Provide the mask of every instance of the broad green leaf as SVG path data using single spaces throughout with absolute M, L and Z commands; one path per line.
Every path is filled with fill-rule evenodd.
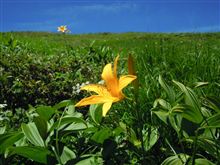
M 70 100 L 64 100 L 62 101 L 57 104 L 53 106 L 53 108 L 58 109 L 67 107 L 67 106 L 72 104 L 73 106 L 73 102 Z
M 75 153 L 67 147 L 65 146 L 64 145 L 63 151 L 60 158 L 62 163 L 64 164 L 68 161 L 72 159 L 75 159 L 76 157 Z
M 59 129 L 64 125 L 71 124 L 76 123 L 74 124 L 80 123 L 85 125 L 86 128 L 87 126 L 87 124 L 83 119 L 75 117 L 65 117 L 61 118 L 61 120 L 56 121 L 50 129 L 50 132 L 54 129 L 58 127 L 60 127 L 57 129 Z
M 71 124 L 64 129 L 70 131 L 82 130 L 87 128 L 87 125 L 84 123 L 73 123 Z
M 39 115 L 41 117 L 47 121 L 51 118 L 56 111 L 56 109 L 50 106 L 40 106 L 36 108 L 36 111 Z
M 50 151 L 45 148 L 41 147 L 31 146 L 23 146 L 19 147 L 10 147 L 9 150 L 11 152 L 10 155 L 18 154 L 19 155 L 27 158 L 34 161 L 45 164 L 48 164 L 47 159 L 47 157 L 50 153 Z
M 22 132 L 11 132 L 13 133 L 8 133 L 0 135 L 0 153 L 3 153 L 5 150 L 7 148 L 13 145 L 13 144 L 19 140 L 24 136 Z
M 100 104 L 93 104 L 95 105 L 90 105 L 89 112 L 92 119 L 96 124 L 100 124 L 102 119 L 102 105 Z
M 71 104 L 66 107 L 67 109 L 66 114 L 72 116 L 77 117 L 76 114 L 80 114 L 80 118 L 82 116 L 81 113 L 76 112 L 75 110 L 75 106 L 72 104 Z
M 160 110 L 152 109 L 152 112 L 157 115 L 158 119 L 159 117 L 160 119 L 161 120 L 165 123 L 167 124 L 167 120 L 169 115 L 169 112 L 165 110 L 159 109 Z
M 160 107 L 164 109 L 169 111 L 171 108 L 171 107 L 170 103 L 169 103 L 163 99 L 156 99 L 154 103 L 154 107 L 158 106 L 159 104 L 160 106 Z
M 185 165 L 189 157 L 188 155 L 184 154 L 180 154 L 172 156 L 171 156 L 164 160 L 161 165 Z
M 85 133 L 92 134 L 98 131 L 98 128 L 96 127 L 91 126 L 90 128 L 88 125 L 88 128 L 84 130 Z
M 15 146 L 27 146 L 29 144 L 29 142 L 27 142 L 27 140 L 24 135 L 23 135 L 23 137 L 17 141 L 15 142 Z M 23 134 L 23 133 L 22 133 Z
M 120 135 L 120 134 L 124 132 L 124 129 L 119 126 L 117 127 L 113 130 L 113 133 L 115 137 Z
M 38 146 L 44 147 L 44 142 L 40 135 L 36 126 L 35 123 L 30 123 L 26 124 L 22 124 L 21 127 L 23 132 L 26 137 L 33 145 Z
M 36 125 L 39 132 L 41 136 L 44 140 L 47 138 L 47 122 L 43 119 L 41 118 L 43 117 L 37 116 L 39 117 L 35 117 L 34 120 L 35 125 Z
M 160 74 L 159 76 L 159 80 L 158 78 L 160 84 L 167 94 L 168 97 L 170 102 L 172 103 L 175 102 L 175 96 L 176 98 L 174 90 L 169 86 L 168 86 L 162 78 Z
M 0 127 L 0 136 L 2 133 L 3 135 L 6 129 L 6 126 L 2 126 L 4 127 Z
M 203 118 L 201 111 L 201 107 L 198 99 L 195 93 L 190 88 L 186 87 L 181 83 L 176 81 L 172 81 L 177 85 L 178 85 L 178 86 L 185 95 L 185 100 L 186 104 L 192 107 L 194 107 L 190 109 L 195 112 L 187 112 L 187 114 L 196 114 L 196 123 L 198 123 L 202 122 Z
M 194 110 L 194 108 L 192 106 L 184 104 L 179 104 L 175 106 L 172 109 L 172 113 L 180 114 L 182 117 L 192 122 L 197 123 L 197 124 L 201 122 L 202 119 L 203 118 L 198 116 L 198 112 Z M 200 112 L 199 114 L 201 115 Z
M 98 143 L 101 143 L 101 145 L 104 141 L 105 140 L 109 138 L 112 134 L 112 131 L 108 128 L 104 128 L 100 130 L 95 133 L 91 138 L 92 140 Z
M 144 146 L 146 151 L 150 150 L 152 147 L 157 141 L 159 137 L 159 133 L 157 129 L 158 128 L 151 127 L 149 128 L 148 128 L 142 131 L 143 135 L 143 140 Z
M 87 158 L 80 161 L 75 164 L 76 165 L 103 165 L 103 161 L 100 157 L 94 156 Z
M 195 165 L 216 165 L 210 161 L 206 159 L 200 158 L 196 159 L 195 160 Z

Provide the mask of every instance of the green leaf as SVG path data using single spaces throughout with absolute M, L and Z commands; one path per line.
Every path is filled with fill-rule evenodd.
M 164 109 L 169 111 L 171 108 L 171 107 L 170 103 L 166 101 L 163 99 L 156 99 L 154 103 L 154 107 L 158 106 L 159 104 L 160 106 L 160 107 Z
M 60 158 L 61 158 L 62 165 L 63 164 L 64 164 L 68 161 L 72 159 L 75 159 L 76 157 L 75 153 L 67 147 L 65 145 L 64 148 Z
M 38 147 L 34 146 L 35 147 L 29 146 L 23 146 L 19 147 L 13 147 L 9 148 L 9 151 L 13 153 L 10 153 L 10 155 L 18 154 L 19 155 L 35 161 L 41 163 L 45 164 L 49 163 L 47 161 L 47 157 L 50 153 L 50 151 L 42 147 Z
M 50 106 L 40 106 L 36 108 L 36 111 L 39 115 L 41 117 L 47 121 L 51 118 L 56 111 L 56 109 Z
M 19 140 L 24 136 L 22 132 L 15 132 L 11 133 L 8 133 L 0 135 L 0 153 L 4 153 L 5 149 L 12 145 Z
M 216 128 L 220 128 L 220 113 L 216 114 L 206 119 L 206 121 L 204 121 L 201 125 L 201 126 L 206 128 L 209 127 Z
M 202 118 L 203 117 L 199 117 L 199 114 L 201 115 L 200 113 L 198 114 L 197 110 L 196 112 L 195 110 L 192 106 L 184 104 L 179 104 L 175 106 L 172 109 L 172 113 L 180 114 L 182 117 L 192 122 L 197 123 L 197 124 L 201 122 Z
M 210 83 L 208 82 L 197 82 L 194 84 L 194 88 L 202 87 L 208 85 Z
M 197 115 L 196 120 L 197 124 L 198 123 L 202 122 L 203 118 L 201 111 L 201 107 L 198 99 L 196 95 L 192 90 L 192 89 L 189 88 L 184 86 L 183 84 L 175 81 L 173 81 L 177 86 L 178 84 L 178 86 L 185 95 L 185 103 L 190 106 L 193 107 L 192 110 L 193 111 L 194 111 L 193 113 Z
M 214 110 L 218 113 L 220 113 L 220 98 L 214 96 L 212 97 L 206 97 L 205 99 L 205 103 L 204 101 L 205 106 L 210 108 Z
M 78 112 L 75 111 L 75 106 L 72 104 L 71 104 L 66 107 L 67 109 L 66 114 L 71 116 L 78 117 L 76 116 L 81 117 L 82 115 L 82 114 Z
M 39 132 L 41 136 L 44 140 L 47 138 L 47 122 L 43 119 L 41 118 L 43 117 L 37 116 L 39 117 L 35 117 L 34 120 L 35 125 L 36 125 Z
M 87 124 L 83 119 L 75 117 L 65 117 L 61 118 L 61 120 L 56 121 L 50 129 L 49 133 L 50 131 L 51 133 L 51 131 L 59 126 L 58 130 L 59 129 L 63 126 L 68 124 L 72 124 L 76 123 L 75 124 L 79 123 L 83 124 L 87 129 Z
M 24 134 L 29 141 L 36 146 L 39 146 L 44 147 L 44 142 L 40 135 L 36 126 L 35 123 L 30 123 L 26 124 L 22 124 L 21 127 Z
M 185 165 L 189 157 L 188 155 L 184 154 L 180 154 L 172 156 L 171 156 L 164 160 L 161 165 Z
M 73 105 L 73 104 L 72 100 L 64 100 L 62 101 L 57 104 L 53 106 L 53 108 L 58 109 L 67 107 L 69 105 Z
M 160 84 L 167 94 L 168 97 L 170 102 L 172 103 L 175 102 L 175 96 L 176 98 L 174 90 L 169 86 L 168 86 L 162 78 L 160 74 L 159 76 L 159 79 L 158 80 Z
M 177 133 L 179 133 L 179 132 L 181 129 L 182 116 L 174 115 L 169 115 L 168 119 L 169 118 L 168 122 L 169 120 L 170 125 L 174 128 Z
M 124 132 L 124 129 L 119 126 L 117 127 L 113 130 L 113 133 L 115 137 L 120 135 L 120 134 Z
M 210 161 L 206 159 L 200 158 L 196 159 L 195 160 L 195 165 L 216 165 Z
M 159 119 L 160 117 L 160 121 L 161 120 L 165 123 L 167 124 L 167 120 L 169 115 L 169 112 L 165 110 L 160 109 L 158 110 L 154 109 L 150 110 L 155 114 L 156 114 Z
M 128 139 L 133 145 L 137 147 L 141 147 L 141 142 L 137 137 L 136 133 L 135 132 L 132 128 L 127 128 L 127 132 L 126 133 L 128 137 Z
M 0 136 L 2 133 L 3 135 L 6 129 L 6 126 L 2 126 L 4 127 L 0 127 Z
M 109 138 L 112 134 L 112 131 L 108 128 L 104 128 L 100 130 L 95 133 L 91 138 L 92 140 L 98 143 L 101 143 L 101 145 L 104 141 L 105 140 Z
M 85 123 L 74 123 L 70 124 L 67 128 L 64 129 L 70 131 L 82 130 L 87 128 L 87 124 L 86 126 Z
M 99 157 L 95 156 L 91 156 L 91 157 L 84 159 L 76 163 L 75 165 L 102 165 L 103 164 L 103 160 Z
M 197 141 L 198 146 L 200 146 L 202 148 L 208 153 L 214 157 L 218 160 L 220 160 L 219 152 L 220 150 L 220 143 L 218 139 L 217 140 L 205 138 L 206 137 L 199 136 L 198 140 Z
M 89 112 L 91 117 L 94 122 L 98 125 L 101 123 L 102 117 L 102 105 L 100 104 L 93 104 L 95 105 L 90 105 Z
M 150 150 L 155 143 L 156 143 L 159 138 L 159 133 L 157 129 L 158 128 L 152 127 L 145 129 L 142 131 L 143 135 L 143 139 L 144 147 L 146 151 Z

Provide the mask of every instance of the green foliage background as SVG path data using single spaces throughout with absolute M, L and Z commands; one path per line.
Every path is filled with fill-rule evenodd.
M 113 34 L 109 33 L 74 35 L 56 34 L 40 32 L 14 32 L 0 34 L 0 103 L 8 105 L 0 110 L 2 132 L 6 133 L 0 140 L 5 147 L 0 151 L 2 163 L 6 162 L 15 163 L 20 160 L 26 163 L 30 163 L 30 159 L 46 164 L 45 155 L 55 163 L 59 162 L 63 164 L 72 159 L 72 163 L 83 161 L 110 164 L 143 164 L 147 161 L 151 164 L 187 163 L 198 164 L 208 160 L 219 163 L 219 144 L 216 139 L 219 133 L 219 123 L 220 71 L 220 33 L 210 33 L 158 34 L 136 33 Z M 134 92 L 134 88 L 126 89 L 125 92 L 128 97 L 138 96 L 138 100 L 133 103 L 128 100 L 115 104 L 110 111 L 109 117 L 101 118 L 99 107 L 86 107 L 74 109 L 72 105 L 89 94 L 79 91 L 80 86 L 86 83 L 98 83 L 101 79 L 100 75 L 105 64 L 113 61 L 117 54 L 120 54 L 119 74 L 127 74 L 127 55 L 132 55 L 135 60 L 139 89 Z M 6 150 L 8 146 L 12 146 L 16 139 L 26 139 L 31 146 L 19 146 Z M 2 157 L 5 151 L 16 155 L 12 160 Z M 206 127 L 214 126 L 214 133 L 212 137 Z M 43 152 L 39 157 L 32 156 L 38 152 Z M 207 145 L 216 146 L 207 151 Z M 63 154 L 56 152 L 62 147 Z M 50 130 L 46 125 L 53 125 Z M 67 99 L 71 102 L 60 102 Z M 199 154 L 207 158 L 203 160 Z M 62 137 L 58 142 L 57 137 Z M 64 108 L 68 112 L 63 113 Z M 73 126 L 72 122 L 78 124 Z M 208 137 L 212 140 L 206 141 Z M 177 152 L 172 156 L 173 151 Z M 201 129 L 204 133 L 200 134 Z

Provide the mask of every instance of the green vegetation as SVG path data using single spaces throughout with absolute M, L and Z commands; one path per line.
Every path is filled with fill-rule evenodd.
M 57 34 L 34 32 L 14 32 L 12 33 L 1 33 L 0 40 L 0 130 L 0 164 L 39 164 L 75 164 L 79 165 L 88 164 L 161 164 L 165 165 L 174 164 L 220 164 L 220 145 L 219 141 L 220 111 L 220 33 L 184 34 L 157 34 L 135 33 L 113 34 L 109 33 L 74 35 Z M 118 70 L 120 75 L 128 74 L 128 56 L 130 60 L 129 73 L 133 59 L 138 80 L 124 90 L 127 99 L 113 104 L 106 117 L 102 117 L 102 105 L 94 105 L 77 108 L 73 107 L 78 101 L 90 95 L 86 92 L 79 90 L 81 85 L 100 82 L 103 68 L 107 63 L 113 62 L 118 53 L 120 56 Z

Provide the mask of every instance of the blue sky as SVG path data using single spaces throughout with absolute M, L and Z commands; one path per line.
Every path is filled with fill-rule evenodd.
M 72 0 L 0 0 L 0 31 L 42 31 L 57 32 L 57 26 L 66 25 L 70 29 L 72 33 L 86 33 L 109 32 L 209 32 L 220 31 L 220 0 L 119 0 Z

